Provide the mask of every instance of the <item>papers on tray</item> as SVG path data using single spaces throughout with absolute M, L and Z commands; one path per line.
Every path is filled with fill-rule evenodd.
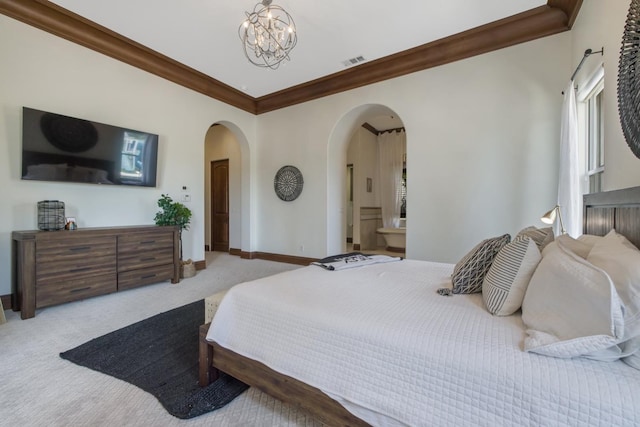
M 334 271 L 380 263 L 399 261 L 403 259 L 400 257 L 395 257 L 384 255 L 367 255 L 357 252 L 350 253 L 333 256 L 311 263 L 311 265 L 316 265 L 329 270 Z

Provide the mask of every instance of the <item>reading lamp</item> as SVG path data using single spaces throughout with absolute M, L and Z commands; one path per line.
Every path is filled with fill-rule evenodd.
M 559 218 L 560 226 L 562 234 L 566 234 L 562 218 L 560 206 L 556 205 L 555 207 L 546 213 L 541 217 L 541 222 L 552 225 L 555 222 L 556 216 Z

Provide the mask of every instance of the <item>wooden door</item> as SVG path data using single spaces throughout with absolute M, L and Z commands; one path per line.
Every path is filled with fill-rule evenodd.
M 212 251 L 229 251 L 229 165 L 228 160 L 211 161 L 211 234 Z

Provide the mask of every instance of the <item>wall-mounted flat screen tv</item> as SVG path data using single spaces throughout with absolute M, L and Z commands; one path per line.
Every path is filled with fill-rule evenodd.
M 23 107 L 22 160 L 22 179 L 27 180 L 56 181 L 116 185 L 126 185 L 156 187 L 158 135 L 131 129 L 114 126 Z

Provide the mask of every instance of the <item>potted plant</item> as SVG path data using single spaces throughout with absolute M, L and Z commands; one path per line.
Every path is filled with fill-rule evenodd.
M 157 203 L 161 210 L 157 212 L 154 218 L 156 225 L 163 226 L 179 226 L 179 249 L 181 266 L 181 270 L 183 277 L 191 277 L 195 272 L 195 267 L 190 258 L 187 263 L 183 261 L 182 238 L 182 230 L 188 230 L 192 214 L 191 210 L 183 204 L 179 202 L 175 202 L 169 195 L 162 194 Z M 185 270 L 190 270 L 190 275 L 185 275 Z M 184 268 L 188 264 L 187 269 Z

